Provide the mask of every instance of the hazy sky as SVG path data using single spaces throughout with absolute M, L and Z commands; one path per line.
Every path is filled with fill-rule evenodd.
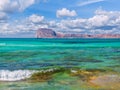
M 35 37 L 36 30 L 39 28 L 51 28 L 56 31 L 58 32 L 75 33 L 86 33 L 88 34 L 105 33 L 120 34 L 120 0 L 0 0 L 0 37 Z

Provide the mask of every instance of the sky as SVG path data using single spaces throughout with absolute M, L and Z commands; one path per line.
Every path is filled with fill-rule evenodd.
M 120 34 L 120 0 L 0 0 L 0 38 L 10 38 L 8 37 L 16 38 L 20 38 L 22 37 L 27 38 L 31 38 L 36 36 L 36 31 L 40 28 L 50 28 L 57 32 L 66 33 L 71 33 L 90 34 Z

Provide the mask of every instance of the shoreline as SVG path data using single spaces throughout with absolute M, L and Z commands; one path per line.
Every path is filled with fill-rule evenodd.
M 61 68 L 59 69 L 50 69 L 43 71 L 45 70 L 35 72 L 32 74 L 31 75 L 29 78 L 21 79 L 23 80 L 9 81 L 0 81 L 0 83 L 11 83 L 9 82 L 13 83 L 18 82 L 39 83 L 49 82 L 50 81 L 56 79 L 56 77 L 60 77 L 65 75 L 65 78 L 68 78 L 68 79 L 73 78 L 78 78 L 78 79 L 74 81 L 79 82 L 78 85 L 81 82 L 85 84 L 83 84 L 85 88 L 89 87 L 94 88 L 99 88 L 97 89 L 103 88 L 114 89 L 115 87 L 115 90 L 118 90 L 120 82 L 120 73 L 119 73 L 112 71 L 95 70 L 83 70 L 76 68 L 78 69 L 73 68 L 75 69 L 69 69 Z M 64 79 L 60 79 L 62 80 L 58 80 L 59 83 L 64 84 L 64 83 L 69 85 L 69 82 L 68 81 L 64 81 Z M 105 85 L 110 85 L 110 87 L 109 87 Z M 67 77 L 66 76 L 67 74 Z

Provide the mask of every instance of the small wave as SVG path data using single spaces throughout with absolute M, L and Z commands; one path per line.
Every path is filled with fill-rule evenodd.
M 8 70 L 0 70 L 0 81 L 17 81 L 24 80 L 29 78 L 34 74 L 40 72 L 44 73 L 49 72 L 54 72 L 52 71 L 56 70 L 56 68 L 52 69 L 42 70 L 39 71 L 35 70 L 16 70 L 12 71 Z
M 33 74 L 37 72 L 38 71 L 30 70 L 17 70 L 13 71 L 5 70 L 0 70 L 0 81 L 17 81 L 26 79 L 31 77 L 32 75 Z

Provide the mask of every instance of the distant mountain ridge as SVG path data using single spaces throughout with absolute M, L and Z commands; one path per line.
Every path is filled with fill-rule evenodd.
M 72 34 L 60 33 L 56 32 L 51 29 L 43 28 L 41 28 L 37 30 L 36 37 L 39 38 L 120 38 L 120 34 L 97 34 L 93 35 L 85 34 Z

